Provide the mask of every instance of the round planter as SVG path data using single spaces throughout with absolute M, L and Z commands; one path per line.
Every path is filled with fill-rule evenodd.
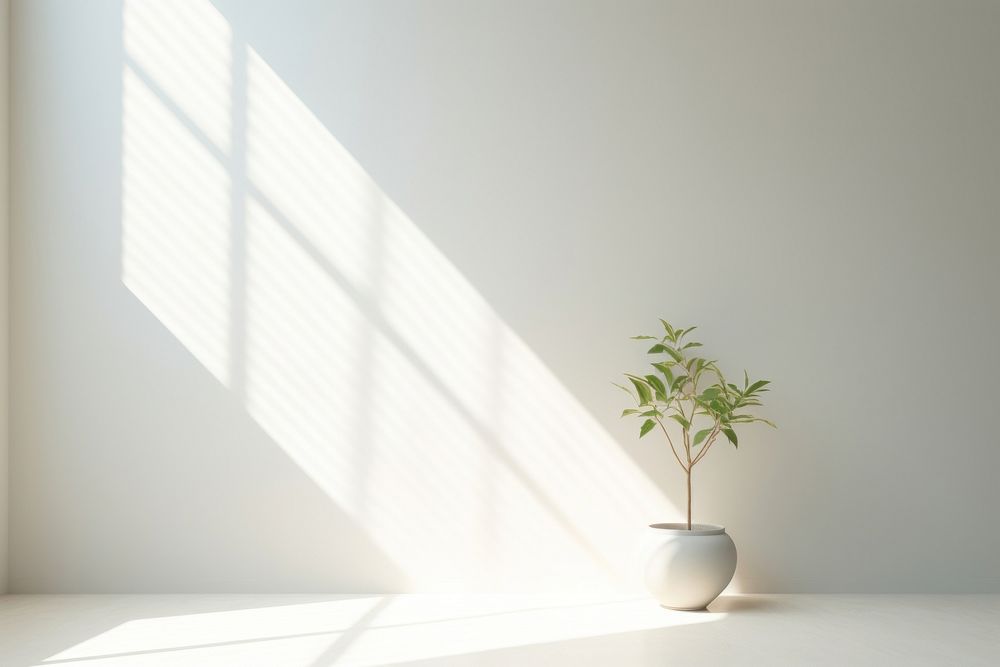
M 680 610 L 702 610 L 720 594 L 730 582 L 735 571 L 737 560 L 737 553 L 734 543 L 722 526 L 703 524 L 693 524 L 690 532 L 683 523 L 658 523 L 649 526 L 651 544 L 645 568 L 645 582 L 648 589 L 663 607 Z

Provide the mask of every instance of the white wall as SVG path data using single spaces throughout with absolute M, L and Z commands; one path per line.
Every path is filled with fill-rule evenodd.
M 9 315 L 8 302 L 9 280 L 8 249 L 9 227 L 8 117 L 9 101 L 8 94 L 9 76 L 9 1 L 0 0 L 0 594 L 6 592 L 7 585 L 8 537 L 8 347 Z
M 1000 6 L 988 3 L 872 3 L 238 2 L 14 3 L 11 589 L 18 591 L 524 590 L 628 587 L 635 536 L 645 523 L 681 517 L 682 479 L 665 447 L 617 420 L 623 399 L 608 382 L 644 360 L 626 336 L 654 329 L 658 315 L 701 327 L 706 348 L 737 375 L 744 366 L 775 381 L 766 413 L 781 430 L 745 430 L 739 452 L 719 446 L 696 472 L 695 519 L 727 524 L 742 553 L 735 588 L 746 591 L 1000 591 L 995 472 L 1000 460 L 991 396 L 1000 366 L 996 251 L 1000 245 Z

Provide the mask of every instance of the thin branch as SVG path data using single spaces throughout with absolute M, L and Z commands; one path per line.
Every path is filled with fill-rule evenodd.
M 691 471 L 690 470 L 692 466 L 691 459 L 691 452 L 689 430 L 685 429 L 682 432 L 683 439 L 683 443 L 685 448 L 686 453 L 686 457 L 688 462 L 687 470 Z
M 700 461 L 707 453 L 709 449 L 716 439 L 721 429 L 720 430 L 721 423 L 717 423 L 712 432 L 706 440 L 703 449 L 696 457 L 692 463 L 692 467 Z
M 674 446 L 667 430 L 662 422 L 658 416 L 654 418 L 661 428 L 667 438 L 668 442 L 675 457 L 680 466 L 687 472 L 690 468 L 685 467 L 678 454 Z

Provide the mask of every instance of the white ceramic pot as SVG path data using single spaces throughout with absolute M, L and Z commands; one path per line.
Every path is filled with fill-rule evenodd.
M 648 589 L 663 607 L 681 610 L 702 610 L 717 597 L 731 581 L 737 564 L 737 553 L 734 543 L 722 526 L 703 524 L 693 524 L 690 532 L 684 523 L 661 523 L 650 525 L 648 557 L 645 568 L 645 582 Z

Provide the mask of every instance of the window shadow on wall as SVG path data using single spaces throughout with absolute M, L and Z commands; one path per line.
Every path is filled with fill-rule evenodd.
M 177 4 L 125 2 L 124 13 L 121 282 L 233 397 L 260 428 L 398 568 L 413 590 L 620 587 L 627 584 L 638 526 L 668 510 L 666 500 L 459 272 L 381 190 L 360 165 L 210 2 Z M 356 563 L 356 574 L 368 581 L 380 579 L 378 561 Z

